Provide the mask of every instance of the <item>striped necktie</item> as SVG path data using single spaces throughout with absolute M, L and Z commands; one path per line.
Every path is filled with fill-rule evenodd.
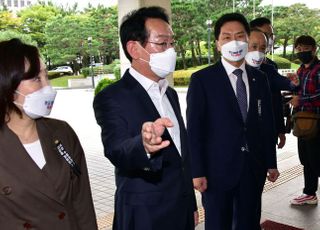
M 242 116 L 244 122 L 246 121 L 247 115 L 247 98 L 246 87 L 244 82 L 242 78 L 242 73 L 244 72 L 240 69 L 237 69 L 233 71 L 233 74 L 237 76 L 236 87 L 236 94 L 238 102 Z

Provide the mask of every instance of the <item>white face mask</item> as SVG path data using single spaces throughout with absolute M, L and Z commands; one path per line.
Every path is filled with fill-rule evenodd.
M 149 62 L 141 58 L 139 59 L 141 60 L 149 63 L 151 69 L 158 77 L 163 78 L 174 72 L 176 63 L 176 57 L 177 55 L 174 49 L 175 48 L 169 48 L 163 52 L 157 53 L 151 53 L 151 54 L 142 47 L 150 56 L 150 60 Z
M 245 59 L 248 65 L 249 64 L 251 66 L 256 67 L 260 67 L 260 66 L 264 60 L 265 58 L 265 54 L 261 52 L 257 51 L 251 51 L 246 54 Z
M 247 53 L 248 47 L 248 43 L 246 42 L 233 40 L 221 46 L 221 53 L 224 58 L 230 61 L 239 61 L 243 59 Z
M 23 95 L 23 94 L 17 91 L 15 92 L 25 97 L 25 99 L 23 105 L 20 104 L 16 102 L 13 102 L 16 104 L 22 106 L 22 107 L 24 111 L 30 118 L 35 119 L 45 116 L 49 115 L 51 111 L 57 92 L 50 86 L 46 86 L 34 92 L 27 95 Z

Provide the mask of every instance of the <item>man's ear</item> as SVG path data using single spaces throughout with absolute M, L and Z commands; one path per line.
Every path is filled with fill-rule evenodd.
M 129 41 L 128 41 L 126 45 L 127 51 L 132 58 L 133 59 L 135 60 L 136 59 L 140 58 L 140 51 L 138 46 L 137 41 L 133 41 L 131 40 Z

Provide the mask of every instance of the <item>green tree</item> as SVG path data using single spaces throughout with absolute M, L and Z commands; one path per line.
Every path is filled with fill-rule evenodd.
M 277 40 L 283 47 L 283 52 L 282 56 L 286 58 L 287 56 L 287 47 L 289 44 L 293 44 L 296 38 L 301 35 L 305 35 L 320 34 L 318 29 L 320 24 L 319 20 L 315 20 L 315 18 L 319 18 L 320 14 L 320 10 L 314 10 L 310 9 L 304 4 L 295 4 L 287 7 L 283 10 L 281 15 L 274 20 L 274 26 L 276 30 Z M 291 58 L 293 58 L 294 50 L 292 50 Z
M 81 60 L 87 61 L 89 54 L 89 47 L 87 39 L 91 33 L 87 28 L 90 28 L 90 21 L 87 15 L 83 14 L 77 14 L 73 15 L 68 15 L 63 17 L 62 15 L 58 16 L 48 23 L 44 30 L 46 38 L 47 43 L 45 46 L 50 63 L 55 65 L 59 64 L 70 63 L 73 67 L 76 72 L 79 68 L 78 64 L 83 61 Z M 93 51 L 97 53 L 97 44 L 93 40 Z
M 20 18 L 14 17 L 14 16 L 11 12 L 4 10 L 2 11 L 0 11 L 0 31 L 9 30 L 17 30 L 19 29 L 21 25 L 21 21 Z
M 172 17 L 173 29 L 176 36 L 177 44 L 177 50 L 181 56 L 184 68 L 187 67 L 185 57 L 188 50 L 190 50 L 193 65 L 202 64 L 199 60 L 201 60 L 201 54 L 202 54 L 200 42 L 203 41 L 207 41 L 208 29 L 213 30 L 214 25 L 218 18 L 222 16 L 223 14 L 232 12 L 233 8 L 233 0 L 188 0 L 184 1 L 180 0 L 174 0 L 171 2 L 172 10 Z M 242 13 L 250 19 L 253 18 L 253 4 L 256 3 L 256 12 L 260 11 L 259 5 L 261 0 L 239 0 L 235 1 L 235 11 Z M 214 40 L 215 40 L 214 36 L 211 36 L 211 45 L 214 56 L 214 60 L 217 60 L 219 57 Z M 207 18 L 212 20 L 212 28 L 207 28 L 206 22 Z M 200 58 L 196 58 L 197 54 Z
M 18 13 L 19 18 L 21 19 L 22 25 L 21 32 L 31 35 L 32 39 L 36 41 L 39 47 L 42 52 L 46 52 L 45 51 L 41 49 L 45 46 L 46 42 L 44 31 L 46 24 L 56 16 L 62 13 L 60 8 L 53 6 L 50 2 L 47 4 L 39 2 L 41 3 L 34 5 L 33 5 L 22 10 Z
M 31 36 L 26 34 L 23 34 L 19 32 L 12 30 L 7 30 L 5 31 L 0 31 L 0 41 L 9 40 L 13 38 L 17 38 L 21 40 L 23 42 L 27 44 L 31 44 L 32 45 L 37 46 L 36 42 L 32 40 Z
M 111 7 L 107 8 L 103 6 L 99 5 L 98 7 L 94 8 L 86 8 L 85 13 L 89 18 L 89 26 L 88 31 L 90 31 L 90 35 L 96 43 L 98 51 L 98 55 L 97 57 L 98 61 L 107 64 L 112 63 L 113 60 L 119 58 L 118 20 L 117 7 Z

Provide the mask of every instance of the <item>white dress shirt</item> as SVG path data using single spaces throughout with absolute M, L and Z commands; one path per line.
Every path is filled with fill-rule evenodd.
M 230 81 L 235 94 L 237 96 L 236 87 L 237 76 L 232 72 L 236 69 L 240 69 L 243 71 L 242 76 L 242 78 L 244 82 L 246 87 L 247 99 L 247 112 L 249 109 L 249 103 L 250 99 L 249 90 L 249 86 L 248 79 L 245 67 L 245 60 L 242 65 L 238 68 L 234 66 L 229 63 L 222 57 L 221 60 L 222 64 L 226 71 Z
M 180 131 L 179 124 L 173 109 L 167 96 L 165 93 L 169 85 L 167 79 L 162 79 L 158 82 L 155 82 L 139 73 L 134 68 L 130 67 L 129 72 L 141 85 L 145 89 L 148 94 L 161 117 L 166 117 L 170 119 L 173 123 L 173 127 L 167 128 L 172 139 L 181 156 L 181 148 Z

